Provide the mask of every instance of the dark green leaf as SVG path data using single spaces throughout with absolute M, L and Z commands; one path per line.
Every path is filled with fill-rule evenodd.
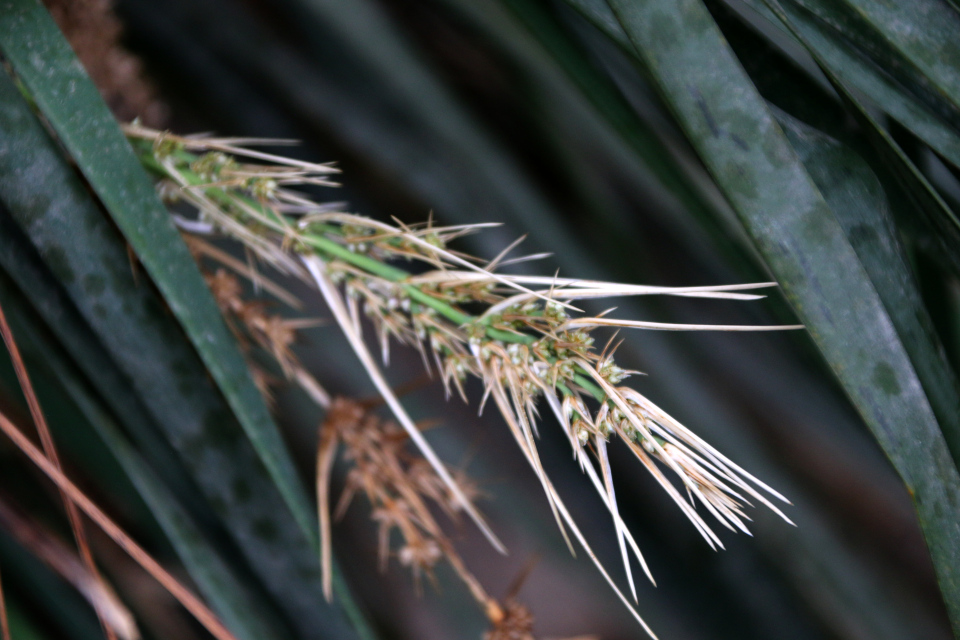
M 835 33 L 808 13 L 795 8 L 788 2 L 783 7 L 790 17 L 792 27 L 800 32 L 806 45 L 820 57 L 822 63 L 844 83 L 862 93 L 877 106 L 906 127 L 954 165 L 960 167 L 960 133 L 933 110 L 917 98 L 900 83 L 846 40 Z M 762 0 L 747 0 L 749 4 L 787 33 L 785 26 L 767 10 Z
M 955 130 L 960 130 L 960 40 L 955 35 L 960 32 L 960 15 L 942 0 L 913 0 L 909 2 L 877 2 L 873 0 L 844 0 L 837 2 L 822 0 L 790 0 L 805 8 L 882 64 L 884 69 L 912 90 L 918 97 L 951 123 Z
M 938 110 L 927 105 L 862 51 L 809 12 L 797 8 L 789 2 L 783 6 L 791 15 L 792 26 L 801 31 L 808 47 L 815 51 L 833 72 L 846 83 L 869 98 L 880 108 L 898 121 L 956 166 L 960 166 L 960 130 L 938 114 Z M 567 0 L 608 36 L 622 46 L 629 44 L 626 35 L 603 0 Z M 760 0 L 744 0 L 746 4 L 782 31 L 791 40 L 793 36 Z
M 954 465 L 934 413 L 890 317 L 838 221 L 699 0 L 609 0 L 610 6 L 689 138 L 749 232 L 826 359 L 912 493 L 952 618 L 960 629 L 960 533 L 954 524 L 960 520 L 960 475 Z
M 710 204 L 693 180 L 684 171 L 676 157 L 666 146 L 650 125 L 639 117 L 612 80 L 593 66 L 586 54 L 565 30 L 559 20 L 536 1 L 528 0 L 502 0 L 537 40 L 608 124 L 637 155 L 641 162 L 687 213 L 691 214 L 709 234 L 714 243 L 720 246 L 729 262 L 742 265 L 744 270 L 751 271 L 744 263 L 743 254 L 718 219 L 716 207 Z
M 567 0 L 568 3 L 582 13 L 585 17 L 610 38 L 628 51 L 632 51 L 632 46 L 629 38 L 612 10 L 605 0 Z
M 933 239 L 935 249 L 951 265 L 955 272 L 960 273 L 960 219 L 900 146 L 857 98 L 838 78 L 827 72 L 838 91 L 862 127 L 881 160 L 896 178 L 916 209 L 907 219 L 910 225 L 924 227 L 926 236 Z M 915 219 L 917 211 L 920 215 L 919 220 Z
M 814 146 L 819 147 L 818 152 L 840 156 L 827 163 L 833 167 L 828 169 L 804 159 L 810 174 L 818 184 L 848 235 L 887 309 L 910 356 L 936 415 L 956 465 L 960 468 L 960 395 L 955 377 L 923 304 L 895 234 L 893 223 L 888 219 L 886 202 L 860 194 L 862 198 L 847 197 L 833 203 L 823 184 L 833 172 L 835 180 L 842 166 L 848 172 L 869 171 L 855 154 L 826 149 L 829 145 L 825 141 L 813 142 L 810 135 L 800 136 L 795 125 L 788 133 L 794 143 L 805 142 L 800 156 L 810 155 Z M 930 225 L 939 232 L 947 245 L 947 251 L 955 256 L 960 252 L 960 222 L 893 139 L 830 71 L 824 70 L 856 116 L 881 159 L 897 177 L 916 208 L 925 214 Z M 863 239 L 864 226 L 875 239 L 871 243 L 855 242 Z M 783 20 L 790 19 L 780 6 L 774 6 Z M 860 184 L 877 182 L 862 178 Z
M 909 355 L 940 424 L 955 461 L 960 461 L 960 389 L 923 303 L 904 251 L 899 242 L 888 202 L 878 179 L 858 155 L 838 142 L 782 114 L 778 119 L 801 159 L 843 227 L 850 242 L 871 279 Z
M 377 79 L 376 113 L 362 113 L 349 103 L 332 104 L 332 99 L 318 105 L 336 125 L 338 134 L 350 138 L 350 144 L 403 178 L 443 216 L 469 215 L 482 220 L 535 219 L 541 230 L 540 238 L 561 233 L 552 208 L 516 161 L 465 108 L 420 58 L 414 46 L 392 24 L 384 9 L 371 0 L 357 0 L 347 3 L 328 0 L 290 1 L 297 9 L 292 12 L 317 55 L 314 64 L 347 64 L 356 71 L 342 83 L 369 83 L 364 77 Z M 302 78 L 289 70 L 275 69 L 270 75 L 283 78 L 285 93 L 302 93 Z M 470 173 L 479 184 L 464 185 L 452 178 L 460 172 Z M 332 41 L 338 45 L 334 56 L 320 57 Z
M 67 294 L 57 283 L 5 207 L 0 202 L 0 265 L 21 291 L 26 292 L 32 303 L 97 391 L 106 401 L 149 458 L 154 468 L 162 473 L 163 481 L 189 504 L 192 513 L 202 516 L 209 511 L 209 506 L 198 498 L 196 485 L 192 483 L 175 451 L 159 432 L 150 414 L 124 374 L 110 357 L 96 336 L 77 311 Z M 78 205 L 86 200 L 80 195 L 74 203 Z
M 922 300 L 906 256 L 900 245 L 891 211 L 878 179 L 865 161 L 850 148 L 780 111 L 775 111 L 778 120 L 840 222 L 891 316 L 929 397 L 955 461 L 960 465 L 960 390 Z M 813 122 L 870 154 L 876 168 L 888 177 L 891 173 L 887 166 L 896 160 L 892 175 L 910 170 L 920 179 L 903 187 L 908 190 L 922 189 L 922 195 L 928 195 L 932 190 L 889 136 L 849 92 L 837 87 L 866 130 L 874 148 L 861 136 L 855 135 L 843 120 L 845 115 L 833 97 L 805 78 L 783 55 L 716 7 L 714 14 L 760 92 L 770 100 L 781 104 L 789 111 Z M 901 191 L 889 179 L 884 187 L 894 193 L 893 201 L 899 208 L 900 219 L 916 218 L 916 200 L 903 199 Z M 935 214 L 952 215 L 948 210 L 939 209 Z M 826 71 L 830 78 L 837 82 L 831 71 Z M 780 21 L 772 11 L 769 18 Z
M 889 111 L 908 114 L 906 120 L 918 136 L 941 143 L 937 149 L 948 154 L 960 150 L 960 138 L 907 94 L 893 86 L 889 78 L 854 52 L 842 50 L 843 40 L 825 35 L 807 13 L 788 2 L 776 6 L 776 12 L 767 12 L 768 16 L 782 27 L 787 24 L 790 31 L 817 61 L 863 128 L 881 160 L 901 183 L 920 215 L 906 215 L 906 223 L 954 270 L 960 269 L 960 220 L 887 132 L 870 113 L 861 100 L 849 87 L 863 89 Z M 801 101 L 805 98 L 795 94 Z

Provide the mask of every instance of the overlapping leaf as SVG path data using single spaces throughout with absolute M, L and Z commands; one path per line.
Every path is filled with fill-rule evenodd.
M 953 525 L 960 513 L 960 479 L 927 396 L 883 303 L 836 218 L 729 48 L 700 0 L 677 2 L 610 0 L 609 5 L 688 136 L 756 243 L 828 362 L 912 492 L 945 596 L 956 621 L 960 622 L 960 578 L 956 554 L 960 534 Z

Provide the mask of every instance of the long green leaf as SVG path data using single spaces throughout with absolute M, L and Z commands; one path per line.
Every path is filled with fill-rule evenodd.
M 279 433 L 253 381 L 241 355 L 189 253 L 116 122 L 49 14 L 37 0 L 10 0 L 0 14 L 0 47 L 90 184 L 152 278 L 202 358 L 305 534 L 312 540 L 317 536 L 308 500 Z
M 952 126 L 873 61 L 806 11 L 796 9 L 791 2 L 782 6 L 790 17 L 792 27 L 800 32 L 807 47 L 816 52 L 825 66 L 841 80 L 867 97 L 878 107 L 895 119 L 925 142 L 955 166 L 960 167 L 960 131 Z M 763 4 L 763 0 L 747 0 L 747 4 L 768 20 L 788 37 L 793 36 L 784 24 Z
M 842 38 L 831 32 L 807 12 L 786 1 L 782 6 L 783 15 L 789 16 L 789 28 L 760 0 L 746 0 L 749 5 L 792 39 L 796 36 L 817 60 L 827 73 L 837 82 L 861 92 L 954 164 L 960 163 L 960 133 L 944 121 Z M 881 155 L 904 186 L 923 215 L 910 223 L 925 243 L 937 251 L 940 259 L 955 269 L 960 269 L 960 220 L 889 135 L 871 117 L 859 98 L 848 90 L 838 89 L 853 106 Z M 626 35 L 604 0 L 567 0 L 620 46 L 627 46 Z M 800 88 L 795 88 L 790 100 L 799 96 Z M 751 60 L 744 64 L 758 64 Z
M 910 489 L 954 625 L 960 628 L 960 479 L 928 399 L 880 298 L 836 218 L 699 0 L 611 0 L 607 1 L 687 135 L 730 202 L 851 399 Z
M 352 138 L 351 144 L 402 177 L 442 215 L 472 214 L 474 219 L 501 220 L 511 217 L 536 220 L 541 229 L 540 238 L 559 235 L 561 225 L 543 195 L 518 163 L 463 106 L 420 57 L 405 35 L 392 25 L 387 11 L 371 0 L 357 0 L 347 3 L 331 0 L 289 0 L 296 8 L 290 12 L 302 26 L 312 48 L 320 54 L 331 40 L 337 43 L 336 59 L 346 56 L 361 74 L 344 82 L 366 85 L 372 77 L 377 83 L 376 108 L 386 113 L 370 114 L 342 104 L 327 116 L 337 123 L 338 134 Z M 452 178 L 459 171 L 472 175 L 478 184 L 465 186 Z M 302 80 L 292 77 L 296 89 L 302 92 Z M 417 124 L 397 127 L 397 118 Z M 319 56 L 314 64 L 324 64 Z M 539 241 L 531 238 L 531 246 Z
M 909 355 L 943 431 L 956 463 L 960 466 L 960 391 L 955 374 L 950 367 L 922 300 L 905 252 L 900 245 L 887 200 L 877 177 L 856 153 L 832 139 L 786 116 L 780 116 L 778 120 L 807 169 L 834 212 L 882 300 L 902 342 Z
M 317 553 L 284 505 L 283 498 L 223 400 L 209 380 L 202 362 L 153 292 L 131 273 L 125 246 L 5 74 L 0 79 L 0 196 L 115 362 L 131 382 L 152 417 L 179 454 L 215 512 L 255 570 L 304 637 L 332 637 L 339 633 L 349 635 L 341 618 L 323 602 Z M 342 583 L 338 585 L 339 602 L 351 606 Z M 354 613 L 354 623 L 362 628 L 360 618 Z
M 605 0 L 567 0 L 568 4 L 575 8 L 585 17 L 612 40 L 627 50 L 632 51 L 632 46 L 629 38 L 612 10 Z
M 886 70 L 916 91 L 918 96 L 940 112 L 956 129 L 960 129 L 960 39 L 956 38 L 960 30 L 960 15 L 942 0 L 912 0 L 908 2 L 878 2 L 874 0 L 842 0 L 838 2 L 827 2 L 823 0 L 789 0 L 804 7 L 884 64 Z
M 639 156 L 657 179 L 671 191 L 682 205 L 700 217 L 713 217 L 713 211 L 702 199 L 652 128 L 637 115 L 612 81 L 597 72 L 584 53 L 559 21 L 543 6 L 529 0 L 501 0 L 551 56 L 577 87 Z
M 843 39 L 827 33 L 803 10 L 796 7 L 790 2 L 780 4 L 766 3 L 776 8 L 764 14 L 783 28 L 811 53 L 859 122 L 892 175 L 896 176 L 922 216 L 910 215 L 906 219 L 927 244 L 938 250 L 941 258 L 956 270 L 960 268 L 960 220 L 893 139 L 873 116 L 853 89 L 863 91 L 885 109 L 901 119 L 906 126 L 918 128 L 913 132 L 923 139 L 929 139 L 941 153 L 960 152 L 960 136 L 925 109 L 905 91 L 893 85 L 890 78 L 854 52 L 845 50 Z
M 831 207 L 845 228 L 852 244 L 857 240 L 863 241 L 864 224 L 875 238 L 874 242 L 854 246 L 885 305 L 911 358 L 954 459 L 955 465 L 960 467 L 960 390 L 916 287 L 905 257 L 897 242 L 892 222 L 887 220 L 885 205 L 873 197 L 874 207 L 864 206 L 864 201 L 831 203 Z M 930 223 L 944 238 L 949 249 L 960 252 L 960 223 L 930 184 L 892 138 L 857 99 L 830 70 L 824 70 L 862 125 L 868 138 L 884 163 L 899 180 L 916 208 L 925 214 Z M 805 161 L 812 178 L 828 180 L 829 176 L 818 166 L 812 167 Z M 847 153 L 848 173 L 859 170 L 856 154 Z M 773 0 L 770 7 L 785 21 L 791 20 L 786 11 Z M 799 32 L 795 32 L 805 45 L 805 39 Z M 821 141 L 814 146 L 823 147 L 828 145 Z M 841 162 L 835 161 L 829 164 L 839 167 Z
M 960 271 L 960 219 L 934 188 L 892 137 L 861 102 L 840 77 L 834 74 L 812 48 L 808 46 L 846 103 L 851 106 L 851 110 L 880 156 L 900 182 L 925 220 L 934 237 L 938 240 L 943 254 L 952 260 L 954 268 Z M 782 10 L 781 17 L 793 24 L 789 10 Z M 807 44 L 805 37 L 802 41 Z
M 745 264 L 742 249 L 733 242 L 730 235 L 718 219 L 716 207 L 710 203 L 691 178 L 684 171 L 680 163 L 649 124 L 640 118 L 612 80 L 598 71 L 559 20 L 536 1 L 528 0 L 502 0 L 556 62 L 582 94 L 650 171 L 654 177 L 707 232 L 714 243 L 722 249 L 728 262 L 741 265 L 741 271 L 756 272 Z
M 876 107 L 886 112 L 956 166 L 960 167 L 960 131 L 941 116 L 936 109 L 931 108 L 862 51 L 808 11 L 800 10 L 791 2 L 786 2 L 783 8 L 791 14 L 792 25 L 803 34 L 806 45 L 817 53 L 831 71 L 846 83 L 872 100 Z M 603 0 L 566 0 L 620 46 L 629 46 L 629 42 L 622 28 Z M 762 0 L 742 0 L 750 9 L 780 30 L 789 41 L 793 39 L 792 34 L 766 6 Z M 739 9 L 737 3 L 725 1 L 733 7 Z
M 164 439 L 143 403 L 123 373 L 102 346 L 96 335 L 84 321 L 65 292 L 50 273 L 6 208 L 0 202 L 0 266 L 22 292 L 26 292 L 31 302 L 98 392 L 108 403 L 114 415 L 119 416 L 127 430 L 147 454 L 154 468 L 159 470 L 165 483 L 188 504 L 191 512 L 202 517 L 209 509 L 209 505 L 197 498 L 197 486 L 191 482 L 183 464 L 168 441 Z M 8 156 L 0 151 L 0 167 L 7 168 Z
M 923 303 L 905 253 L 900 245 L 888 201 L 869 165 L 852 149 L 779 111 L 775 111 L 778 120 L 843 227 L 892 319 L 922 382 L 955 461 L 960 466 L 960 389 Z M 915 204 L 919 198 L 928 198 L 927 207 L 936 206 L 937 196 L 898 146 L 850 92 L 840 86 L 836 87 L 864 128 L 866 135 L 856 135 L 846 123 L 847 114 L 832 96 L 812 83 L 783 56 L 749 29 L 715 10 L 714 15 L 761 94 L 803 118 L 808 118 L 825 132 L 846 140 L 871 157 L 873 166 L 884 176 L 904 174 L 904 189 L 897 189 L 896 181 L 887 180 L 886 189 L 893 194 L 892 200 L 900 220 L 916 218 L 916 211 L 925 209 Z M 825 70 L 831 81 L 840 83 L 830 70 Z M 934 216 L 950 214 L 940 209 L 933 212 Z M 800 42 L 806 45 L 805 35 L 797 33 Z M 772 11 L 771 19 L 779 20 Z M 919 191 L 913 199 L 908 196 Z

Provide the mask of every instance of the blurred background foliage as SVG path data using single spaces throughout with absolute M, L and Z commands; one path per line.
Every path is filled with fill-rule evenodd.
M 640 332 L 626 336 L 619 363 L 646 372 L 637 388 L 750 471 L 792 499 L 795 529 L 758 510 L 752 538 L 722 534 L 727 550 L 714 554 L 624 450 L 613 452 L 622 513 L 648 558 L 659 586 L 640 585 L 640 613 L 664 639 L 936 639 L 960 632 L 960 396 L 954 371 L 960 360 L 960 13 L 954 0 L 388 0 L 116 0 L 112 19 L 101 0 L 55 0 L 48 5 L 115 114 L 181 132 L 301 139 L 294 156 L 340 164 L 343 188 L 313 194 L 383 220 L 505 223 L 463 244 L 486 258 L 523 233 L 525 250 L 554 253 L 537 270 L 567 276 L 675 286 L 778 280 L 784 293 L 754 304 L 685 299 L 632 300 L 619 306 L 625 316 L 661 321 L 747 324 L 803 321 L 809 331 L 780 335 Z M 0 295 L 71 477 L 177 576 L 192 583 L 238 638 L 478 638 L 487 622 L 448 570 L 420 595 L 394 560 L 386 575 L 377 571 L 375 527 L 359 502 L 333 531 L 340 567 L 337 602 L 329 607 L 320 596 L 309 488 L 320 412 L 300 391 L 274 388 L 273 423 L 182 244 L 166 222 L 113 122 L 38 3 L 16 0 L 0 4 L 0 44 L 7 69 L 0 82 Z M 641 633 L 587 561 L 569 557 L 536 482 L 495 414 L 445 398 L 435 382 L 405 397 L 415 418 L 439 420 L 429 438 L 449 463 L 463 465 L 488 496 L 481 506 L 512 553 L 501 557 L 466 523 L 455 530 L 457 547 L 492 594 L 503 595 L 531 558 L 539 559 L 519 594 L 537 618 L 537 637 L 638 637 Z M 67 540 L 70 534 L 55 491 L 5 439 L 0 442 L 0 568 L 14 638 L 102 638 L 94 612 L 30 544 L 27 533 Z M 106 575 L 150 638 L 204 638 L 202 629 L 91 525 L 91 545 Z M 606 565 L 618 563 L 610 522 L 557 435 L 546 430 L 541 449 L 548 470 Z M 335 325 L 309 331 L 298 355 L 329 391 L 358 398 L 374 393 Z M 0 409 L 24 428 L 30 421 L 11 365 L 3 362 Z M 398 384 L 422 376 L 418 353 L 400 351 L 387 373 Z M 314 292 L 289 284 L 305 302 L 304 316 L 327 317 Z

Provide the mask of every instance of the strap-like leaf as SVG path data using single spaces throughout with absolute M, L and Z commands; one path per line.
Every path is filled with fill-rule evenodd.
M 792 142 L 804 145 L 800 155 L 821 152 L 832 155 L 833 172 L 842 165 L 847 167 L 843 174 L 848 185 L 859 185 L 864 192 L 855 202 L 848 197 L 830 203 L 883 301 L 907 350 L 930 401 L 956 465 L 960 468 L 960 390 L 920 296 L 897 237 L 884 198 L 869 197 L 870 188 L 877 189 L 867 177 L 857 181 L 853 176 L 869 170 L 855 154 L 832 149 L 825 139 L 802 133 L 797 125 L 785 119 Z M 880 160 L 900 182 L 912 205 L 926 216 L 930 224 L 950 248 L 960 251 L 960 222 L 899 146 L 858 100 L 830 70 L 824 69 L 826 74 L 863 127 Z M 823 191 L 825 182 L 836 194 L 836 178 L 830 179 L 830 170 L 804 159 L 808 171 Z M 784 21 L 789 20 L 786 12 L 773 0 L 772 8 Z M 871 243 L 864 240 L 865 225 L 872 237 Z M 801 42 L 807 43 L 804 36 L 798 33 Z M 845 156 L 845 165 L 838 157 Z
M 713 14 L 763 97 L 814 125 L 814 129 L 776 109 L 775 115 L 804 164 L 836 215 L 885 305 L 925 389 L 956 463 L 960 464 L 960 390 L 922 300 L 895 226 L 895 220 L 913 220 L 924 208 L 916 204 L 917 198 L 937 199 L 928 205 L 938 206 L 939 198 L 896 144 L 852 94 L 841 86 L 836 87 L 849 109 L 847 113 L 833 95 L 811 81 L 780 52 L 717 5 L 712 6 Z M 859 135 L 846 124 L 850 110 L 862 124 L 867 136 Z M 836 85 L 842 83 L 829 69 L 825 72 Z M 860 154 L 869 153 L 870 164 L 848 145 L 854 145 Z M 883 188 L 874 171 L 886 177 Z M 910 191 L 920 193 L 913 198 L 900 195 Z M 798 33 L 799 43 L 808 44 L 804 34 Z M 888 178 L 899 173 L 904 176 L 899 181 Z M 817 52 L 813 53 L 816 61 L 824 63 Z M 769 19 L 780 21 L 773 11 Z M 951 213 L 938 209 L 934 215 Z
M 0 265 L 19 290 L 25 292 L 32 304 L 96 390 L 119 418 L 170 489 L 178 494 L 195 516 L 209 515 L 209 505 L 198 497 L 197 487 L 191 480 L 175 451 L 161 434 L 151 416 L 150 412 L 123 373 L 102 346 L 97 336 L 84 321 L 66 293 L 35 251 L 28 237 L 22 232 L 4 205 L 0 202 Z M 8 167 L 7 143 L 0 143 L 0 169 Z M 8 193 L 7 184 L 0 180 L 0 200 Z M 80 206 L 82 197 L 71 204 Z M 57 267 L 64 269 L 61 261 Z
M 949 122 L 956 129 L 960 129 L 960 40 L 956 37 L 960 29 L 960 15 L 942 0 L 912 0 L 908 2 L 878 2 L 874 0 L 788 0 L 795 4 L 801 6 L 880 63 L 884 69 Z
M 874 104 L 899 122 L 955 166 L 960 167 L 960 130 L 941 117 L 936 111 L 920 100 L 874 61 L 868 57 L 845 38 L 840 36 L 810 14 L 788 2 L 783 4 L 782 9 L 790 19 L 791 27 L 798 31 L 805 43 L 839 79 L 871 100 Z M 774 14 L 767 9 L 762 0 L 745 0 L 748 4 L 789 38 L 793 35 Z
M 536 0 L 504 0 L 504 4 L 512 11 L 608 124 L 636 154 L 643 165 L 669 193 L 709 234 L 714 243 L 722 249 L 728 261 L 739 266 L 755 278 L 761 277 L 744 259 L 741 247 L 734 242 L 717 215 L 716 206 L 711 204 L 652 127 L 637 114 L 612 80 L 605 75 L 597 72 L 586 54 L 557 18 Z
M 742 221 L 826 359 L 912 493 L 953 621 L 960 627 L 960 564 L 956 556 L 960 543 L 960 479 L 932 409 L 906 351 L 881 300 L 838 221 L 733 54 L 700 0 L 607 0 L 619 22 L 689 138 Z
M 937 250 L 939 258 L 956 270 L 960 269 L 960 220 L 928 182 L 890 135 L 870 113 L 860 93 L 869 98 L 952 162 L 960 162 L 960 135 L 878 67 L 839 36 L 822 25 L 806 11 L 787 1 L 774 6 L 775 10 L 768 9 L 760 0 L 754 6 L 773 23 L 810 52 L 860 123 L 877 152 L 878 158 L 886 164 L 891 174 L 896 177 L 920 214 L 912 213 L 905 217 L 913 231 L 921 236 L 925 244 Z M 803 101 L 806 97 L 795 90 L 793 98 Z

